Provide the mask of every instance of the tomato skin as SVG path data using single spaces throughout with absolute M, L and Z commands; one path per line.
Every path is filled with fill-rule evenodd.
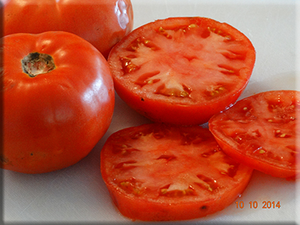
M 114 80 L 116 92 L 129 106 L 144 116 L 156 122 L 184 125 L 192 125 L 206 123 L 212 115 L 219 112 L 234 103 L 248 84 L 255 62 L 255 50 L 249 39 L 240 32 L 228 24 L 219 22 L 208 18 L 197 17 L 193 18 L 182 17 L 159 20 L 146 24 L 136 29 L 116 44 L 110 53 L 108 59 Z M 226 39 L 230 33 L 231 39 Z M 218 30 L 224 32 L 219 35 Z M 205 37 L 200 33 L 206 33 Z
M 133 220 L 152 221 L 163 221 L 186 220 L 202 217 L 216 212 L 223 209 L 232 203 L 245 189 L 252 175 L 252 169 L 236 162 L 223 153 L 219 148 L 211 133 L 207 130 L 198 126 L 186 127 L 181 127 L 159 124 L 145 124 L 140 126 L 123 129 L 111 135 L 107 140 L 101 152 L 101 174 L 110 194 L 114 204 L 123 215 Z M 166 188 L 162 195 L 159 193 Z M 188 194 L 191 189 L 193 194 Z
M 6 35 L 16 33 L 41 33 L 47 31 L 64 31 L 73 33 L 85 39 L 91 43 L 107 58 L 110 48 L 117 43 L 121 39 L 133 29 L 133 12 L 132 5 L 130 0 L 87 0 L 83 1 L 79 0 L 45 0 L 41 1 L 31 0 L 2 0 L 3 4 L 4 18 L 4 27 L 3 34 Z
M 1 154 L 1 168 L 24 173 L 44 173 L 64 168 L 76 163 L 88 154 L 107 130 L 111 122 L 114 106 L 114 92 L 113 83 L 107 62 L 100 52 L 88 42 L 74 34 L 59 31 L 55 33 L 51 31 L 39 34 L 13 34 L 4 37 L 2 52 L 4 69 L 1 74 L 3 81 L 3 98 L 4 102 L 3 121 L 3 150 Z M 21 60 L 31 52 L 37 52 L 47 54 L 53 57 L 56 68 L 50 72 L 31 77 L 22 71 Z
M 276 177 L 291 179 L 295 178 L 300 172 L 299 162 L 297 162 L 297 152 L 299 152 L 297 145 L 297 138 L 300 134 L 298 117 L 300 112 L 300 91 L 285 90 L 277 91 L 278 90 L 259 93 L 241 100 L 230 108 L 219 114 L 214 115 L 209 122 L 209 128 L 218 143 L 226 154 L 252 168 Z

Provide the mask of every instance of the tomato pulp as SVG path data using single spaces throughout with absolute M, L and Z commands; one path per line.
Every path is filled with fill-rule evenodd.
M 297 164 L 297 157 L 299 157 L 299 143 L 296 142 L 300 135 L 300 125 L 299 121 L 300 111 L 300 91 L 281 90 L 283 91 L 269 91 L 260 93 L 241 100 L 227 110 L 212 117 L 209 122 L 209 128 L 219 144 L 226 153 L 233 158 L 253 168 L 276 177 L 291 178 L 300 173 L 300 160 Z
M 87 155 L 107 130 L 111 122 L 114 106 L 114 92 L 113 83 L 107 62 L 100 52 L 93 46 L 83 39 L 73 34 L 65 32 L 46 32 L 39 34 L 14 34 L 6 36 L 2 39 L 1 54 L 3 58 L 3 65 L 1 69 L 3 102 L 4 109 L 2 113 L 4 125 L 2 130 L 3 146 L 0 157 L 1 168 L 7 169 L 25 173 L 40 173 L 54 171 L 74 164 Z
M 154 121 L 167 123 L 189 125 L 206 123 L 210 117 L 224 109 L 236 101 L 246 86 L 251 75 L 255 61 L 255 50 L 249 39 L 239 31 L 230 25 L 207 18 L 182 18 L 170 18 L 149 23 L 136 29 L 120 41 L 111 51 L 108 59 L 114 80 L 117 93 L 127 104 L 140 113 Z
M 3 31 L 4 35 L 16 33 L 41 33 L 47 31 L 64 31 L 74 33 L 92 43 L 106 58 L 112 46 L 132 30 L 133 26 L 133 12 L 132 5 L 130 0 L 61 0 L 21 0 L 3 0 L 3 13 L 4 11 L 3 22 L 4 26 Z
M 245 189 L 252 174 L 252 169 L 248 167 L 238 163 L 223 153 L 211 133 L 206 129 L 199 126 L 181 127 L 159 124 L 148 124 L 124 129 L 113 134 L 109 137 L 101 152 L 101 172 L 114 203 L 123 215 L 134 220 L 154 221 L 171 220 L 186 220 L 205 216 L 223 209 L 234 201 Z

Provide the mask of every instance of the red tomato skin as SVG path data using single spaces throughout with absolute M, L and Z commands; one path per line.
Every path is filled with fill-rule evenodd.
M 3 79 L 3 96 L 4 108 L 3 115 L 3 150 L 1 156 L 1 168 L 24 173 L 42 173 L 49 172 L 67 167 L 76 163 L 87 155 L 93 148 L 109 127 L 114 109 L 114 92 L 113 83 L 107 62 L 100 52 L 88 42 L 74 34 L 59 31 L 57 32 L 47 32 L 39 34 L 12 34 L 3 38 L 3 59 L 4 69 L 2 73 Z M 51 55 L 57 68 L 48 73 L 30 77 L 22 70 L 21 60 L 32 51 Z
M 189 220 L 206 216 L 221 210 L 225 208 L 241 195 L 247 186 L 252 176 L 252 169 L 243 165 L 239 165 L 239 170 L 235 178 L 236 184 L 227 190 L 226 194 L 217 194 L 217 196 L 208 197 L 205 201 L 201 200 L 188 201 L 182 200 L 179 196 L 178 201 L 164 199 L 166 200 L 158 199 L 150 199 L 146 196 L 142 195 L 137 197 L 127 193 L 114 183 L 114 177 L 109 172 L 111 165 L 106 164 L 110 157 L 119 157 L 117 156 L 112 156 L 107 151 L 115 151 L 113 147 L 111 147 L 111 140 L 118 136 L 119 132 L 125 134 L 134 131 L 143 133 L 147 129 L 161 126 L 158 124 L 145 124 L 140 126 L 128 128 L 119 131 L 109 137 L 106 142 L 101 152 L 101 174 L 113 202 L 122 215 L 134 221 L 136 220 L 145 221 L 170 221 Z M 120 140 L 117 144 L 121 145 L 125 143 L 131 146 L 130 142 L 123 142 L 122 134 Z M 144 141 L 144 145 L 152 144 Z M 168 154 L 168 151 L 162 151 L 162 153 Z M 199 126 L 195 129 L 201 129 Z M 213 136 L 212 139 L 214 141 Z
M 133 26 L 133 12 L 132 5 L 130 0 L 71 0 L 62 0 L 58 1 L 54 0 L 45 0 L 41 1 L 31 0 L 3 0 L 4 24 L 3 35 L 18 33 L 32 33 L 36 34 L 48 31 L 64 31 L 73 33 L 85 39 L 95 46 L 106 58 L 110 50 L 116 43 L 132 30 Z
M 285 178 L 288 180 L 294 180 L 296 176 L 300 175 L 299 159 L 294 162 L 299 164 L 294 169 L 285 167 L 259 160 L 257 160 L 249 154 L 245 154 L 241 149 L 237 150 L 236 146 L 234 147 L 228 140 L 226 136 L 225 138 L 219 128 L 223 120 L 226 120 L 226 110 L 225 111 L 215 115 L 209 120 L 209 129 L 214 136 L 216 140 L 225 153 L 237 161 L 242 163 L 252 168 L 272 176 L 281 178 Z M 257 99 L 266 98 L 266 99 L 270 96 L 280 95 L 285 96 L 290 96 L 284 98 L 294 99 L 297 105 L 299 105 L 300 92 L 289 90 L 282 90 L 278 91 L 277 90 L 262 92 L 241 100 L 231 107 L 234 108 L 238 105 L 243 105 L 243 102 L 251 101 L 251 98 L 254 102 Z M 297 118 L 295 118 L 296 124 L 294 127 L 299 134 L 299 126 Z M 299 106 L 295 106 L 297 110 L 295 117 L 299 116 Z M 280 98 L 274 98 L 273 101 L 280 103 Z M 295 145 L 297 145 L 297 140 L 295 140 Z M 262 111 L 261 115 L 265 114 Z M 230 107 L 228 110 L 232 110 Z M 264 126 L 264 124 L 261 125 Z
M 158 20 L 144 25 L 134 30 L 114 46 L 109 55 L 108 59 L 112 72 L 116 91 L 121 98 L 132 108 L 142 115 L 155 122 L 179 125 L 193 125 L 206 123 L 212 115 L 218 113 L 228 107 L 236 101 L 247 86 L 255 64 L 256 54 L 254 47 L 248 38 L 238 30 L 227 23 L 222 23 L 208 18 L 194 17 L 196 18 L 180 17 L 173 17 L 161 20 Z M 189 104 L 182 104 L 177 101 L 156 99 L 148 96 L 146 94 L 140 95 L 133 91 L 133 87 L 130 87 L 130 84 L 120 79 L 122 72 L 118 71 L 120 67 L 117 62 L 116 58 L 119 57 L 122 48 L 126 49 L 125 44 L 128 40 L 128 43 L 136 38 L 143 36 L 145 30 L 156 29 L 161 26 L 165 26 L 171 29 L 175 29 L 190 23 L 191 24 L 204 24 L 221 29 L 223 29 L 228 32 L 228 30 L 232 31 L 232 35 L 238 40 L 243 40 L 248 49 L 247 58 L 247 67 L 241 69 L 244 77 L 243 84 L 239 84 L 235 91 L 220 97 L 206 101 Z M 157 65 L 158 69 L 161 66 Z M 179 23 L 178 27 L 175 26 Z

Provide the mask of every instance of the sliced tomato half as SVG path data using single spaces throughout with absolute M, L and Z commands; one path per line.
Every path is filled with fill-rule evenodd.
M 160 20 L 143 25 L 132 32 L 115 46 L 111 52 L 108 59 L 115 83 L 115 88 L 120 97 L 130 106 L 138 112 L 154 121 L 175 124 L 201 124 L 207 121 L 214 114 L 219 112 L 236 101 L 246 86 L 251 75 L 255 61 L 255 50 L 249 39 L 239 31 L 230 25 L 207 18 L 194 18 L 180 17 Z
M 296 91 L 282 90 L 284 91 L 269 91 L 260 93 L 241 100 L 227 110 L 219 114 L 212 117 L 209 122 L 209 128 L 219 144 L 226 153 L 233 158 L 253 168 L 276 177 L 290 178 L 300 173 L 300 165 L 296 158 L 300 156 L 299 142 L 297 146 L 297 140 L 300 136 L 300 92 Z
M 134 220 L 154 221 L 177 220 L 186 220 L 205 216 L 223 209 L 232 203 L 243 191 L 246 187 L 252 174 L 252 169 L 235 161 L 223 153 L 213 136 L 208 129 L 199 126 L 189 127 L 180 127 L 158 124 L 148 124 L 129 128 L 113 133 L 108 139 L 101 152 L 101 173 L 114 203 L 123 215 Z

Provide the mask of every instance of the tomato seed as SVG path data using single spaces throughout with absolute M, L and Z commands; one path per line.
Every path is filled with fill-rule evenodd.
M 158 30 L 160 34 L 161 34 L 167 38 L 167 39 L 171 39 L 173 37 L 168 33 L 167 33 L 165 29 L 161 27 L 158 29 Z
M 133 72 L 139 69 L 139 67 L 137 65 L 133 64 L 130 58 L 126 57 L 120 57 L 121 65 L 122 63 L 122 68 L 125 74 Z
M 259 149 L 259 154 L 263 154 L 267 152 L 266 151 L 262 149 L 260 151 Z

